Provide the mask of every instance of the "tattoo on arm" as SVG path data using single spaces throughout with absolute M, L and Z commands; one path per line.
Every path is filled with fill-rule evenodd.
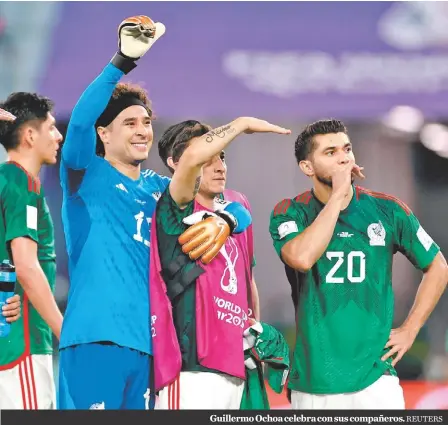
M 193 193 L 193 197 L 195 197 L 197 194 L 199 190 L 201 181 L 201 176 L 198 176 L 195 182 L 195 185 Z
M 215 130 L 211 130 L 207 135 L 206 139 L 204 140 L 208 143 L 211 143 L 214 139 L 214 137 L 223 138 L 228 134 L 233 134 L 237 130 L 229 124 L 227 125 L 219 128 Z

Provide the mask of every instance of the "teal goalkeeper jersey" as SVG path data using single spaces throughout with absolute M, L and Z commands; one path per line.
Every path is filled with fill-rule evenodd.
M 348 207 L 340 213 L 331 241 L 321 257 L 308 273 L 301 273 L 285 265 L 287 277 L 291 285 L 293 301 L 296 309 L 297 334 L 289 386 L 293 390 L 317 394 L 333 394 L 359 391 L 373 383 L 387 370 L 396 374 L 389 361 L 383 362 L 381 358 L 392 327 L 394 304 L 392 285 L 392 269 L 393 255 L 398 251 L 402 253 L 419 269 L 423 270 L 429 266 L 440 249 L 422 227 L 409 208 L 397 198 L 354 186 L 354 195 Z M 314 195 L 312 190 L 302 194 L 293 199 L 286 199 L 278 203 L 271 214 L 270 231 L 276 251 L 281 258 L 281 248 L 312 224 L 324 206 Z

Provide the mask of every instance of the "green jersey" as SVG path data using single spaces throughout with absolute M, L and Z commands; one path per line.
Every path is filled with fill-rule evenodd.
M 193 201 L 188 204 L 186 208 L 181 209 L 172 198 L 168 187 L 159 199 L 156 210 L 157 239 L 161 266 L 164 271 L 164 279 L 172 305 L 173 319 L 182 356 L 182 371 L 211 371 L 199 364 L 197 357 L 196 328 L 196 288 L 195 281 L 198 275 L 196 263 L 182 252 L 181 246 L 178 242 L 178 238 L 188 227 L 181 221 L 193 213 L 194 205 Z M 181 289 L 177 293 L 173 294 L 177 287 Z M 183 284 L 181 288 L 179 282 Z
M 27 237 L 35 241 L 38 245 L 38 259 L 53 291 L 54 290 L 56 270 L 53 223 L 38 179 L 35 179 L 30 175 L 18 164 L 11 162 L 0 164 L 0 201 L 1 205 L 0 224 L 0 260 L 8 259 L 13 262 L 10 244 L 13 239 L 21 237 Z M 4 338 L 0 338 L 0 368 L 7 369 L 14 366 L 22 356 L 32 354 L 52 354 L 52 332 L 48 326 L 30 303 L 20 284 L 16 283 L 16 293 L 20 294 L 22 302 L 22 314 L 20 319 L 12 324 L 10 334 Z
M 318 394 L 333 394 L 359 391 L 370 385 L 386 372 L 396 374 L 389 361 L 383 362 L 381 358 L 392 327 L 394 304 L 392 285 L 392 269 L 393 255 L 400 250 L 417 268 L 422 270 L 429 266 L 440 249 L 421 226 L 409 208 L 399 200 L 391 196 L 354 187 L 354 195 L 348 207 L 340 213 L 331 241 L 322 256 L 307 273 L 301 273 L 285 265 L 286 273 L 292 289 L 292 296 L 296 311 L 297 336 L 289 385 L 292 390 Z M 277 204 L 271 215 L 270 230 L 275 249 L 280 257 L 282 247 L 310 226 L 324 207 L 311 190 L 291 199 L 286 199 Z

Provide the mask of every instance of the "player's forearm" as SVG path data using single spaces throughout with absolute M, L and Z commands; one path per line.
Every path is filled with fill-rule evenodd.
M 81 169 L 86 167 L 95 153 L 96 145 L 96 138 L 95 123 L 105 109 L 111 97 L 117 83 L 124 73 L 112 64 L 108 64 L 101 73 L 87 88 L 81 96 L 73 110 L 69 124 L 65 141 L 62 150 L 63 159 L 68 166 L 73 169 Z
M 116 85 L 124 74 L 120 69 L 109 63 L 91 84 L 88 86 L 79 99 L 73 110 L 70 121 L 70 125 L 71 125 L 83 128 L 88 128 L 94 126 L 97 120 L 105 109 L 111 97 Z
M 271 124 L 266 121 L 251 117 L 239 117 L 228 124 L 210 131 L 203 136 L 199 137 L 191 143 L 187 150 L 189 150 L 188 161 L 194 166 L 202 166 L 216 155 L 226 148 L 239 134 L 244 133 L 250 134 L 257 133 L 265 133 L 290 134 L 290 130 Z
M 254 278 L 253 278 L 251 283 L 252 299 L 253 315 L 256 320 L 259 321 L 261 320 L 259 295 L 257 286 Z
M 183 157 L 186 156 L 185 162 L 187 162 L 191 166 L 202 166 L 215 156 L 219 154 L 239 135 L 247 129 L 244 118 L 238 118 L 230 123 L 212 130 L 203 136 L 193 141 L 185 151 Z
M 31 265 L 27 267 L 17 267 L 16 269 L 18 281 L 22 286 L 31 303 L 43 319 L 48 325 L 59 340 L 62 324 L 62 315 L 57 305 L 44 272 L 39 265 Z
M 341 209 L 342 201 L 336 198 L 331 198 L 326 205 L 311 225 L 305 229 L 302 233 L 284 245 L 281 252 L 283 261 L 291 267 L 302 272 L 306 272 L 310 270 L 326 250 L 332 238 L 338 217 Z
M 243 119 L 237 119 L 232 122 L 224 126 L 217 128 L 198 138 L 192 142 L 182 155 L 179 162 L 170 184 L 170 193 L 174 201 L 181 207 L 192 201 L 195 197 L 199 189 L 200 183 L 200 175 L 202 166 L 215 156 L 219 154 L 240 134 L 246 130 Z
M 434 309 L 447 286 L 448 274 L 448 270 L 446 262 L 442 255 L 439 253 L 425 274 L 419 286 L 413 306 L 407 318 L 403 324 L 403 326 L 411 330 L 416 334 L 418 333 Z

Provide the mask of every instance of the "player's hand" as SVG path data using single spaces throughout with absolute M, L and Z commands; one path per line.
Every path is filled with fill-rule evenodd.
M 362 172 L 363 168 L 357 165 L 351 160 L 346 164 L 338 166 L 333 172 L 331 176 L 332 182 L 333 194 L 336 198 L 340 199 L 344 199 L 349 196 L 353 178 L 355 177 L 364 178 L 364 176 Z
M 136 60 L 143 56 L 152 46 L 165 32 L 165 27 L 161 22 L 154 23 L 149 17 L 142 15 L 141 15 L 128 18 L 123 21 L 118 28 L 119 40 L 119 51 L 125 56 Z
M 365 175 L 361 172 L 364 170 L 364 167 L 361 167 L 356 164 L 354 164 L 352 171 L 352 176 L 356 178 L 365 179 Z
M 410 349 L 413 344 L 418 332 L 415 332 L 415 330 L 403 326 L 392 330 L 390 334 L 389 339 L 384 348 L 390 348 L 390 350 L 383 356 L 381 360 L 384 361 L 390 357 L 395 356 L 391 363 L 393 367 L 400 361 L 406 352 Z
M 260 133 L 274 133 L 288 135 L 286 134 L 291 134 L 291 130 L 272 124 L 267 121 L 256 118 L 250 117 L 243 117 L 238 119 L 242 124 L 244 129 L 243 132 L 247 134 Z
M 6 317 L 6 321 L 10 323 L 16 321 L 20 318 L 21 314 L 21 307 L 20 296 L 17 294 L 12 297 L 7 299 L 6 303 L 2 308 L 2 314 Z
M 183 234 L 179 236 L 178 240 L 182 247 L 182 251 L 186 254 L 193 260 L 201 259 L 202 263 L 209 264 L 213 259 L 217 255 L 229 236 L 231 231 L 229 224 L 222 218 L 212 213 L 207 212 L 208 217 L 203 220 L 204 212 L 196 212 L 182 221 L 190 226 Z
M 3 109 L 0 108 L 0 121 L 13 121 L 17 118 L 14 115 L 8 112 Z

